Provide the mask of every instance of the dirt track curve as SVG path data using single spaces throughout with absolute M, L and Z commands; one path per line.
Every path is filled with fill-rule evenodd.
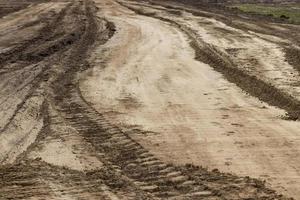
M 254 25 L 237 19 L 230 25 L 223 21 L 224 15 L 184 8 L 179 4 L 164 5 L 157 2 L 145 2 L 102 0 L 61 0 L 53 1 L 25 0 L 21 3 L 1 1 L 0 21 L 0 199 L 180 199 L 287 199 L 300 197 L 300 144 L 299 135 L 300 97 L 299 72 L 294 57 L 285 53 L 287 49 L 300 49 L 296 40 L 283 32 L 289 30 L 297 31 L 298 27 L 271 24 L 258 30 Z M 268 33 L 271 27 L 283 31 L 274 36 Z M 252 27 L 251 31 L 244 30 L 246 25 Z

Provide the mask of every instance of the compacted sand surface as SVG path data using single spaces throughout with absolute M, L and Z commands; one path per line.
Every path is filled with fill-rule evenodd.
M 109 53 L 109 59 L 104 66 L 94 68 L 80 86 L 83 96 L 100 112 L 106 112 L 105 116 L 113 123 L 117 124 L 134 138 L 164 160 L 181 164 L 190 163 L 207 167 L 211 169 L 217 168 L 223 171 L 266 179 L 281 191 L 300 196 L 298 187 L 300 183 L 299 168 L 299 130 L 300 126 L 298 122 L 282 120 L 285 111 L 271 107 L 255 98 L 248 95 L 235 85 L 225 80 L 223 76 L 216 72 L 208 65 L 195 60 L 195 54 L 189 43 L 189 38 L 179 29 L 161 20 L 145 16 L 133 16 L 129 11 L 120 11 L 108 19 L 118 24 L 117 35 L 106 44 L 104 48 L 112 49 Z M 265 61 L 257 70 L 253 68 L 253 72 L 266 77 L 271 76 L 268 72 L 276 72 L 272 69 L 259 71 L 264 66 L 276 67 L 278 65 L 283 66 L 278 73 L 288 72 L 280 62 L 285 62 L 283 57 L 279 57 L 283 54 L 274 43 L 264 40 L 254 34 L 248 36 L 249 45 L 237 36 L 231 46 L 248 47 L 241 53 L 253 53 L 253 59 Z M 197 33 L 206 42 L 219 45 L 222 50 L 227 49 L 226 39 L 232 35 L 222 38 L 217 28 L 223 23 L 214 20 L 195 17 L 195 20 L 183 18 L 182 23 L 186 21 L 195 29 L 199 28 L 195 25 L 200 20 L 213 23 L 208 26 L 210 30 L 214 28 L 215 32 L 202 34 L 203 25 Z M 255 44 L 256 40 L 260 45 L 266 47 L 261 51 L 270 52 L 262 55 L 255 51 L 261 48 Z M 244 58 L 235 58 L 245 62 Z M 290 70 L 295 70 L 286 63 Z M 135 130 L 143 130 L 143 134 Z M 276 65 L 268 64 L 273 61 Z M 233 29 L 238 33 L 242 31 Z M 289 85 L 290 90 L 295 89 Z
M 270 34 L 266 26 L 247 30 L 239 24 L 254 25 L 238 18 L 230 25 L 217 13 L 184 8 L 179 4 L 165 3 L 104 0 L 29 1 L 21 5 L 15 2 L 0 4 L 11 8 L 0 19 L 0 167 L 0 199 L 288 199 L 292 197 L 296 199 L 300 196 L 300 140 L 299 78 L 297 68 L 284 52 L 288 45 L 298 49 L 298 44 L 288 37 Z M 269 24 L 285 31 L 290 27 L 282 25 Z

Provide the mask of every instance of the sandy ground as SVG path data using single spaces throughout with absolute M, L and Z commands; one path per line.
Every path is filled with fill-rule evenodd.
M 284 115 L 284 111 L 271 107 L 248 95 L 213 70 L 209 66 L 194 59 L 194 53 L 185 34 L 173 26 L 154 18 L 133 15 L 130 11 L 120 8 L 115 2 L 108 5 L 101 4 L 105 17 L 114 22 L 117 28 L 117 33 L 105 46 L 109 51 L 108 55 L 109 59 L 104 67 L 95 67 L 81 83 L 80 87 L 84 97 L 100 112 L 106 112 L 105 116 L 118 125 L 125 131 L 129 131 L 133 137 L 157 156 L 166 161 L 179 164 L 190 163 L 237 174 L 244 176 L 254 176 L 268 181 L 272 186 L 285 194 L 295 197 L 300 196 L 299 133 L 300 126 L 299 122 L 282 120 L 280 116 Z M 299 77 L 292 67 L 285 61 L 282 50 L 274 43 L 265 39 L 254 33 L 244 33 L 240 30 L 233 29 L 213 19 L 197 18 L 185 13 L 180 20 L 189 24 L 206 42 L 214 44 L 224 51 L 230 49 L 238 49 L 236 59 L 242 63 L 251 63 L 248 58 L 256 61 L 258 65 L 251 65 L 250 73 L 261 75 L 266 80 L 298 97 L 299 87 L 290 87 L 295 83 L 299 83 Z M 142 135 L 133 133 L 135 129 L 141 129 L 146 132 Z M 97 66 L 97 58 L 102 52 L 93 56 Z M 222 28 L 231 33 L 227 34 L 217 29 Z M 200 23 L 209 24 L 202 26 L 196 26 Z
M 255 32 L 248 32 L 229 26 L 216 19 L 191 15 L 188 11 L 178 10 L 140 3 L 125 1 L 119 3 L 113 0 L 61 0 L 48 2 L 36 0 L 25 2 L 29 6 L 13 7 L 19 2 L 5 3 L 10 9 L 9 14 L 1 11 L 0 24 L 0 199 L 139 199 L 210 200 L 269 199 L 288 200 L 287 196 L 300 197 L 299 153 L 299 122 L 283 120 L 286 111 L 271 106 L 248 94 L 236 85 L 228 81 L 225 75 L 213 70 L 213 65 L 202 62 L 196 57 L 191 35 L 197 37 L 199 48 L 206 44 L 229 56 L 237 67 L 298 99 L 298 76 L 294 67 L 286 62 L 281 45 L 292 43 L 288 39 Z M 135 8 L 135 12 L 126 7 Z M 259 179 L 267 180 L 266 184 Z M 148 17 L 142 12 L 148 12 Z
M 258 77 L 266 82 L 270 83 L 285 92 L 297 98 L 300 96 L 299 73 L 295 68 L 288 63 L 283 49 L 282 44 L 291 45 L 293 41 L 266 34 L 262 34 L 248 30 L 241 30 L 230 26 L 213 18 L 197 16 L 187 12 L 182 12 L 182 15 L 178 16 L 174 15 L 168 16 L 167 10 L 160 6 L 152 6 L 146 5 L 147 12 L 157 12 L 159 16 L 170 19 L 179 23 L 185 25 L 196 33 L 196 35 L 208 44 L 213 46 L 223 53 L 228 55 L 236 64 L 240 68 L 246 71 L 250 74 Z M 132 6 L 136 6 L 139 7 L 138 4 L 133 3 Z M 160 9 L 155 11 L 155 8 L 159 8 Z M 295 48 L 299 48 L 296 44 Z
M 1 111 L 0 116 L 1 117 L 0 126 L 1 133 L 0 138 L 1 147 L 0 162 L 5 163 L 10 163 L 14 161 L 18 155 L 28 148 L 28 147 L 37 136 L 43 125 L 43 121 L 40 113 L 44 97 L 38 94 L 42 93 L 41 86 L 35 92 L 31 89 L 36 87 L 35 82 L 38 76 L 46 66 L 42 62 L 38 64 L 30 64 L 22 68 L 19 67 L 20 63 L 10 63 L 0 68 L 1 76 L 1 81 L 0 86 L 1 90 L 0 94 L 0 107 Z M 1 30 L 0 34 L 1 48 L 1 52 L 4 53 L 17 46 L 22 40 L 31 40 L 37 32 L 41 27 L 40 23 L 27 29 L 23 28 L 26 24 L 37 20 L 39 15 L 45 14 L 49 12 L 58 12 L 64 7 L 65 3 L 60 3 L 56 4 L 50 3 L 44 3 L 40 5 L 32 6 L 1 19 L 0 24 Z M 25 20 L 31 15 L 36 16 L 29 19 L 33 21 Z M 33 92 L 35 96 L 30 96 Z M 26 37 L 18 37 L 21 35 Z

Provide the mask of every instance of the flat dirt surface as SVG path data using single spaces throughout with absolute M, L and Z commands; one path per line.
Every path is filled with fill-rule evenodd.
M 75 0 L 0 2 L 0 199 L 182 199 L 235 200 L 244 199 L 300 199 L 300 78 L 299 55 L 300 49 L 299 26 L 280 23 L 262 23 L 221 12 L 215 12 L 210 8 L 202 9 L 173 2 L 150 2 L 106 0 Z

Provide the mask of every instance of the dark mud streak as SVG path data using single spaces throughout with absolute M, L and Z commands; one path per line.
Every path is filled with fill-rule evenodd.
M 182 30 L 191 40 L 190 44 L 195 51 L 196 55 L 195 56 L 196 59 L 209 65 L 222 74 L 228 81 L 233 83 L 252 96 L 254 96 L 267 103 L 270 105 L 286 110 L 288 115 L 286 119 L 295 120 L 300 120 L 300 101 L 296 99 L 290 95 L 278 89 L 272 85 L 261 80 L 258 77 L 250 75 L 245 72 L 237 67 L 230 58 L 217 50 L 214 46 L 207 44 L 196 36 L 189 28 L 174 21 L 169 19 L 158 16 L 153 13 L 147 13 L 137 9 L 123 5 L 139 14 L 147 16 L 156 18 L 169 23 L 174 26 Z
M 243 90 L 251 95 L 256 97 L 270 105 L 278 107 L 287 111 L 288 115 L 287 119 L 294 120 L 300 120 L 300 101 L 288 94 L 283 92 L 272 85 L 261 80 L 255 76 L 250 75 L 234 66 L 234 64 L 228 60 L 230 59 L 224 60 L 226 56 L 218 53 L 216 49 L 209 47 L 205 49 L 200 48 L 195 40 L 191 42 L 191 46 L 195 49 L 196 53 L 196 59 L 210 65 L 217 71 L 223 74 L 226 79 L 231 82 L 235 84 Z
M 300 75 L 300 49 L 296 49 L 295 47 L 285 47 L 284 49 L 286 58 L 290 65 L 292 65 L 299 73 Z

